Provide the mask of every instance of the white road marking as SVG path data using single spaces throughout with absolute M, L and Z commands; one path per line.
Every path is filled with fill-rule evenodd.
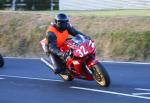
M 4 78 L 0 78 L 1 79 L 6 79 Z
M 2 77 L 17 78 L 22 79 L 23 79 L 36 80 L 47 81 L 60 82 L 64 82 L 61 80 L 50 79 L 38 78 L 26 77 L 18 76 L 14 76 L 4 75 L 0 75 Z
M 31 58 L 19 57 L 5 57 L 3 58 L 14 59 L 24 59 L 27 60 L 25 59 L 35 60 L 39 60 L 41 58 Z
M 150 93 L 150 89 L 137 88 L 135 88 L 135 90 L 142 91 L 147 91 L 143 93 L 131 93 L 134 95 L 150 95 L 149 91 Z
M 143 64 L 148 65 L 146 64 L 150 65 L 150 63 L 146 62 L 127 62 L 115 61 L 100 61 L 102 62 L 106 63 L 104 62 L 109 63 L 113 63 L 126 64 Z
M 118 95 L 130 97 L 138 98 L 142 99 L 146 99 L 150 100 L 150 97 L 147 97 L 134 95 L 122 93 L 110 91 L 107 91 L 95 89 L 81 87 L 72 86 L 70 88 L 76 89 L 89 91 L 98 92 L 110 94 Z
M 150 89 L 146 89 L 140 88 L 135 88 L 135 90 L 139 90 L 146 91 L 150 91 Z
M 150 95 L 150 93 L 131 93 L 134 95 Z

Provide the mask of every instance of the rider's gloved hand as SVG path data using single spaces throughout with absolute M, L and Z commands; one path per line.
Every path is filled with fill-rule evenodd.
M 91 40 L 91 37 L 87 36 L 85 38 L 89 40 Z
M 64 60 L 67 60 L 68 57 L 72 57 L 73 55 L 72 50 L 67 50 L 69 51 L 65 52 L 63 56 L 64 56 Z

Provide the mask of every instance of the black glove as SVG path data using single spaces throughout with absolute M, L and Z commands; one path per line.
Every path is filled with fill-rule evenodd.
M 85 36 L 86 39 L 91 40 L 91 37 L 87 36 Z
M 73 53 L 71 49 L 69 50 L 66 52 L 65 52 L 63 56 L 64 56 L 64 60 L 65 60 L 69 57 L 73 57 Z

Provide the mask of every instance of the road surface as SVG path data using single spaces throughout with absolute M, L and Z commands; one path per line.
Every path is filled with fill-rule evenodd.
M 40 59 L 27 59 L 9 58 L 5 58 L 5 65 L 4 67 L 0 69 L 0 103 L 150 103 L 150 64 L 128 63 L 116 62 L 118 63 L 112 62 L 103 62 L 104 67 L 106 68 L 109 74 L 111 79 L 111 83 L 110 87 L 106 88 L 99 87 L 94 81 L 90 81 L 78 80 L 76 79 L 72 82 L 64 82 L 61 78 L 54 74 L 53 73 L 44 63 L 42 63 Z

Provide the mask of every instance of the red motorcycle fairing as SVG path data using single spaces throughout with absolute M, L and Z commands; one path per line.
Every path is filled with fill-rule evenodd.
M 89 40 L 81 44 L 79 44 L 77 48 L 75 48 L 77 49 L 73 51 L 74 56 L 78 57 L 83 58 L 86 56 L 94 53 L 96 48 L 93 42 L 93 45 L 91 40 Z M 92 44 L 92 45 L 91 46 L 91 44 Z
M 48 42 L 46 38 L 45 38 L 40 41 L 40 45 L 41 45 L 45 53 L 47 50 L 46 49 L 46 45 L 48 45 Z
M 66 65 L 68 66 L 68 70 L 69 68 L 70 70 L 73 74 L 74 78 L 78 78 L 88 80 L 93 80 L 93 76 L 88 72 L 85 66 L 84 64 L 83 66 L 84 62 L 83 60 L 77 60 L 70 58 L 68 58 L 67 61 Z
M 88 60 L 87 65 L 90 70 L 94 65 L 98 63 L 98 62 L 99 61 L 94 58 L 90 58 L 92 59 Z

